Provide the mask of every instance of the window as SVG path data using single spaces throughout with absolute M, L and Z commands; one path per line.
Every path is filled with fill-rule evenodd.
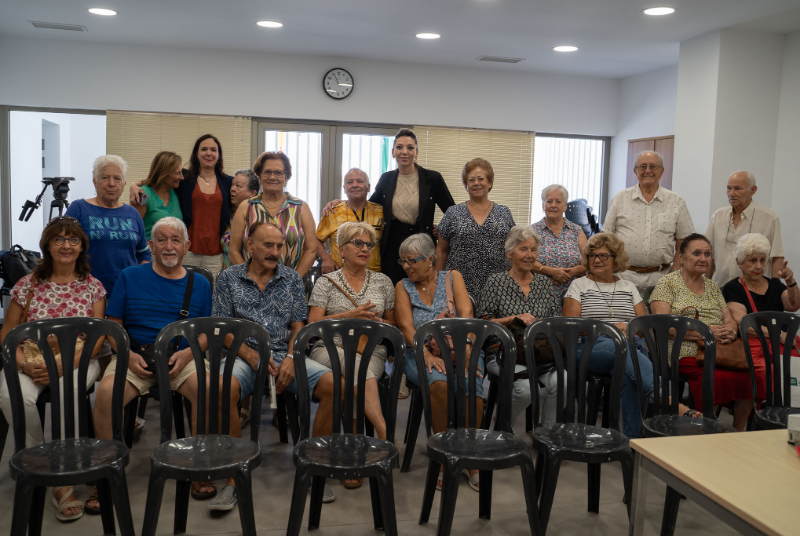
M 533 174 L 531 222 L 539 221 L 544 216 L 541 200 L 541 190 L 552 184 L 558 184 L 566 188 L 569 193 L 570 200 L 585 199 L 599 220 L 605 211 L 606 195 L 605 189 L 608 157 L 606 152 L 609 145 L 607 138 L 571 137 L 542 134 L 537 134 Z
M 383 173 L 397 168 L 397 163 L 391 153 L 394 137 L 390 136 L 359 134 L 342 134 L 342 164 L 341 168 L 342 178 L 351 168 L 360 168 L 368 174 L 373 191 L 378 180 Z M 343 186 L 340 193 L 342 199 L 346 198 Z
M 272 152 L 282 152 L 288 156 L 292 166 L 292 176 L 286 186 L 286 190 L 289 194 L 306 202 L 309 206 L 314 216 L 315 221 L 319 222 L 320 190 L 320 183 L 322 168 L 322 150 L 323 134 L 319 132 L 314 132 L 268 130 L 264 132 L 264 150 Z

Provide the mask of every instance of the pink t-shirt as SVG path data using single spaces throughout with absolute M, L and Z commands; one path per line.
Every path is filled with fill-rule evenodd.
M 102 284 L 90 274 L 84 280 L 76 280 L 66 284 L 58 284 L 47 281 L 36 282 L 27 321 L 67 317 L 93 317 L 93 304 L 104 298 L 106 292 Z M 24 309 L 32 275 L 29 274 L 18 281 L 11 291 L 11 298 Z

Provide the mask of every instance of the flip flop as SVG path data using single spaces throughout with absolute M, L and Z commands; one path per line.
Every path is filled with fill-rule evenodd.
M 191 487 L 191 493 L 192 497 L 198 500 L 202 500 L 211 498 L 217 496 L 217 490 L 216 486 L 213 481 L 208 481 L 204 482 L 192 482 Z M 203 487 L 211 487 L 214 489 L 208 492 L 200 493 L 199 489 Z
M 84 504 L 84 512 L 90 515 L 101 515 L 101 510 L 99 506 L 99 496 L 96 487 L 86 502 L 95 501 L 98 503 L 98 507 L 90 507 L 86 504 Z
M 475 473 L 474 475 L 470 475 L 469 470 L 463 468 L 462 473 L 469 481 L 469 485 L 472 489 L 476 491 L 480 491 L 479 486 L 479 472 Z
M 689 409 L 682 415 L 685 416 L 695 418 L 703 418 L 703 413 L 699 411 L 693 409 Z
M 82 517 L 84 512 L 84 504 L 80 501 L 67 501 L 67 497 L 74 494 L 74 489 L 72 486 L 68 486 L 67 492 L 59 499 L 55 495 L 57 489 L 61 489 L 61 487 L 53 488 L 53 503 L 56 508 L 56 516 L 59 521 L 66 522 L 74 521 Z M 72 515 L 65 515 L 61 513 L 64 509 L 73 507 L 81 509 L 80 513 Z

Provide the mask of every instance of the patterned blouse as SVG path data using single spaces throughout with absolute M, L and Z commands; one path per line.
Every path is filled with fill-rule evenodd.
M 475 298 L 479 297 L 486 281 L 491 274 L 508 271 L 508 263 L 504 246 L 510 230 L 515 224 L 512 214 L 506 206 L 494 204 L 483 224 L 479 226 L 468 209 L 466 202 L 450 207 L 438 226 L 440 237 L 450 242 L 450 250 L 444 270 L 457 270 L 463 275 L 468 293 Z
M 547 226 L 544 218 L 532 225 L 541 238 L 537 259 L 541 264 L 549 267 L 566 268 L 571 268 L 581 263 L 581 255 L 578 242 L 582 228 L 575 223 L 565 220 L 564 226 L 557 237 Z M 564 283 L 552 283 L 557 301 L 557 315 L 561 316 L 564 295 L 574 278 Z
M 26 321 L 68 317 L 93 317 L 93 304 L 105 298 L 106 292 L 100 281 L 89 274 L 84 280 L 77 280 L 64 284 L 59 284 L 48 281 L 37 281 L 34 287 L 34 292 Z M 27 295 L 32 275 L 28 274 L 17 282 L 11 292 L 11 298 L 24 309 L 27 302 Z
M 279 226 L 283 232 L 285 242 L 281 257 L 281 264 L 296 270 L 302 256 L 305 237 L 302 225 L 302 200 L 294 197 L 287 193 L 287 199 L 278 211 L 277 217 L 273 217 L 262 203 L 260 195 L 247 200 L 248 210 L 245 217 L 245 231 L 243 241 L 243 245 L 249 236 L 249 229 L 253 223 L 260 221 L 273 223 Z M 244 259 L 248 260 L 251 256 L 244 245 L 242 254 Z
M 695 317 L 695 310 L 699 315 L 699 320 L 709 326 L 718 326 L 723 324 L 723 309 L 727 305 L 718 286 L 714 281 L 704 278 L 705 286 L 704 294 L 698 296 L 685 285 L 680 269 L 662 277 L 658 282 L 650 297 L 650 303 L 657 301 L 664 301 L 671 305 L 670 314 Z M 679 357 L 697 356 L 697 344 L 692 341 L 684 341 L 681 346 Z M 672 341 L 669 341 L 669 350 L 671 353 Z

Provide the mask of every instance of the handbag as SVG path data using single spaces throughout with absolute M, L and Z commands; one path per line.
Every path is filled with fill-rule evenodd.
M 326 275 L 322 276 L 329 280 L 332 284 L 344 294 L 356 308 L 359 307 L 358 303 L 339 285 L 331 278 Z M 359 339 L 358 345 L 356 350 L 358 354 L 363 354 L 366 347 L 368 341 L 368 337 L 366 335 L 362 335 Z M 343 344 L 339 347 L 343 348 Z
M 744 372 L 749 370 L 744 349 L 744 344 L 741 338 L 737 337 L 731 344 L 716 344 L 716 355 L 715 368 Z M 702 367 L 704 363 L 704 353 L 705 347 L 703 341 L 695 341 L 697 345 L 696 364 Z M 688 309 L 695 309 L 695 319 L 699 319 L 699 311 L 695 308 L 691 306 L 687 306 L 681 312 L 681 316 Z
M 452 288 L 452 278 L 451 271 L 448 270 L 446 274 L 446 290 L 447 300 L 441 313 L 435 319 L 455 318 L 456 314 L 456 310 Z M 430 353 L 437 357 L 442 357 L 443 354 L 436 339 L 431 337 L 426 341 L 426 345 Z M 451 335 L 445 335 L 444 338 L 445 343 L 448 347 L 453 365 L 456 365 L 456 359 L 453 340 Z
M 554 352 L 549 340 L 545 335 L 541 334 L 534 339 L 533 347 L 534 359 L 537 372 L 540 375 L 553 369 L 553 362 L 555 361 Z M 527 327 L 523 321 L 515 317 L 506 327 L 508 328 L 515 340 L 517 351 L 516 364 L 526 366 L 524 335 Z M 529 379 L 528 369 L 515 373 L 514 377 L 514 381 L 521 379 Z M 561 347 L 562 358 L 565 358 L 563 338 L 560 332 L 557 336 Z M 501 375 L 504 364 L 500 363 Z
M 44 355 L 38 345 L 32 340 L 29 339 L 22 342 L 23 353 L 27 362 L 37 364 L 45 364 Z M 26 323 L 33 296 L 35 291 L 35 276 L 32 276 L 30 284 L 27 291 L 27 296 L 26 303 L 23 309 L 19 323 L 22 324 Z M 75 356 L 80 356 L 84 346 L 84 340 L 80 337 L 76 340 L 75 351 Z M 51 347 L 55 360 L 61 360 L 61 354 L 58 342 L 56 341 Z
M 31 273 L 36 266 L 40 257 L 38 253 L 23 249 L 18 243 L 10 249 L 0 253 L 0 277 L 4 281 L 3 286 L 6 288 L 11 288 L 21 279 L 25 276 Z

